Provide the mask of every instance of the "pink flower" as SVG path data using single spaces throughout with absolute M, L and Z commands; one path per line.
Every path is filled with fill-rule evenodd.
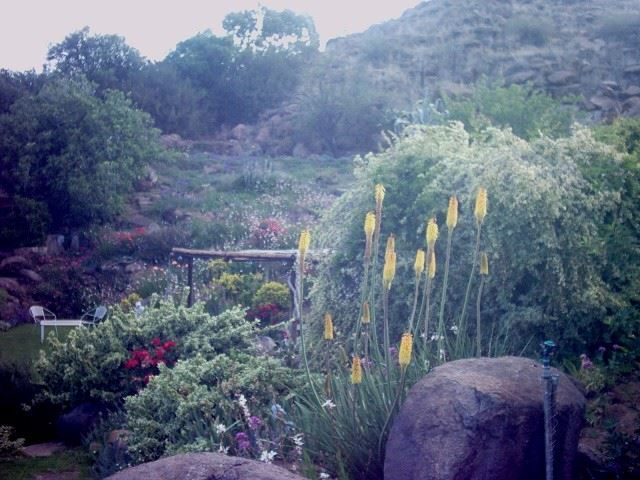
M 161 340 L 157 337 L 155 338 L 153 338 L 150 343 L 154 346 L 157 347 L 161 345 L 162 344 Z

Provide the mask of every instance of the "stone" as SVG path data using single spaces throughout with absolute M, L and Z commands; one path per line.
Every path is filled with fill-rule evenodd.
M 631 85 L 624 90 L 623 95 L 627 97 L 629 97 L 640 96 L 640 86 L 635 85 Z
M 545 477 L 544 427 L 542 365 L 529 359 L 514 357 L 457 360 L 435 368 L 411 389 L 391 429 L 386 447 L 385 480 L 436 479 L 440 480 L 457 479 L 473 480 L 488 479 L 538 480 Z M 555 422 L 555 479 L 572 479 L 586 400 L 582 392 L 570 377 L 554 369 L 553 374 L 558 375 L 558 383 Z
M 67 413 L 60 416 L 56 423 L 56 432 L 58 438 L 68 444 L 79 445 L 82 441 L 83 437 L 89 433 L 100 418 L 100 413 L 104 410 L 99 405 L 92 403 L 82 403 Z
M 36 272 L 32 270 L 28 269 L 21 269 L 19 272 L 22 277 L 27 279 L 35 283 L 39 283 L 43 281 L 43 278 Z
M 294 147 L 292 153 L 293 156 L 299 158 L 306 158 L 310 155 L 308 150 L 303 143 L 298 142 Z
M 613 111 L 617 109 L 618 103 L 614 100 L 606 96 L 600 95 L 593 95 L 588 101 L 598 109 L 605 111 Z
M 14 271 L 24 267 L 29 266 L 29 262 L 23 256 L 17 255 L 13 255 L 3 259 L 0 263 L 0 271 Z
M 137 480 L 160 479 L 217 480 L 303 480 L 303 478 L 277 466 L 245 458 L 227 456 L 219 453 L 189 453 L 169 457 L 123 470 L 106 478 L 110 480 Z
M 25 292 L 24 289 L 16 279 L 7 277 L 0 277 L 0 288 L 1 288 L 12 294 L 19 297 L 24 295 Z
M 59 442 L 49 442 L 47 443 L 35 444 L 27 446 L 21 448 L 20 451 L 24 456 L 32 458 L 37 457 L 47 457 L 51 456 L 56 453 L 60 452 L 66 449 L 63 443 Z
M 249 133 L 249 127 L 243 124 L 237 124 L 230 132 L 231 138 L 242 142 L 247 140 Z
M 577 77 L 575 72 L 570 70 L 559 70 L 548 75 L 547 80 L 550 85 L 558 86 L 559 85 L 564 85 L 575 82 Z
M 45 245 L 47 250 L 47 254 L 51 256 L 56 256 L 62 254 L 64 251 L 64 235 L 47 235 Z
M 624 113 L 629 116 L 635 117 L 640 115 L 640 95 L 635 97 L 631 97 L 626 100 L 623 104 L 622 108 Z

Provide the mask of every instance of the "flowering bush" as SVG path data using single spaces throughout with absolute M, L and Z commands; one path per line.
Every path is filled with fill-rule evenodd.
M 143 372 L 132 374 L 132 368 L 124 368 L 126 361 L 132 367 L 134 359 L 138 361 L 137 369 L 155 359 L 158 364 L 152 368 L 166 368 L 159 362 L 157 348 L 161 347 L 165 350 L 164 359 L 173 362 L 177 357 L 185 359 L 199 354 L 208 359 L 227 351 L 250 348 L 254 325 L 246 320 L 242 309 L 235 308 L 213 317 L 206 313 L 202 304 L 198 303 L 190 308 L 178 305 L 171 301 L 162 301 L 152 298 L 150 305 L 136 315 L 134 311 L 124 311 L 117 307 L 112 307 L 108 319 L 91 328 L 73 329 L 63 343 L 54 334 L 48 337 L 49 349 L 42 353 L 36 367 L 45 387 L 45 397 L 58 404 L 69 406 L 88 401 L 119 405 L 125 396 L 137 393 L 141 382 L 132 382 L 132 376 L 144 378 Z M 142 362 L 144 353 L 132 354 L 144 345 L 149 354 L 146 361 Z M 156 339 L 162 343 L 157 346 L 150 343 Z M 175 345 L 165 342 L 176 341 Z
M 126 399 L 127 428 L 133 432 L 129 449 L 136 462 L 149 461 L 163 456 L 182 452 L 205 451 L 217 451 L 269 461 L 277 454 L 283 459 L 291 460 L 295 453 L 291 438 L 296 433 L 293 425 L 287 418 L 282 407 L 274 402 L 275 397 L 284 401 L 300 383 L 291 370 L 284 368 L 278 360 L 271 358 L 262 358 L 243 352 L 236 352 L 230 355 L 220 354 L 209 360 L 200 355 L 184 360 L 179 360 L 172 370 L 160 365 L 160 374 L 152 378 L 146 388 Z
M 287 234 L 287 230 L 281 221 L 275 218 L 266 218 L 255 223 L 251 226 L 250 233 L 250 242 L 252 246 L 264 248 L 274 248 L 282 245 L 282 239 Z
M 176 360 L 177 355 L 175 351 L 176 342 L 169 340 L 162 342 L 157 336 L 150 341 L 150 348 L 138 348 L 131 351 L 129 359 L 124 362 L 124 368 L 128 370 L 132 376 L 132 380 L 141 388 L 148 383 L 151 377 L 159 373 L 158 369 L 159 365 L 173 366 Z
M 248 310 L 247 309 L 246 318 L 250 320 L 259 320 L 264 325 L 269 325 L 286 320 L 286 311 L 276 304 L 264 304 Z

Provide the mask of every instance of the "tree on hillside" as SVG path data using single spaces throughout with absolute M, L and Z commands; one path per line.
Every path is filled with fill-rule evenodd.
M 61 42 L 52 46 L 48 52 L 47 58 L 54 72 L 64 76 L 83 75 L 90 81 L 95 82 L 100 92 L 109 89 L 117 89 L 126 92 L 130 90 L 133 77 L 142 69 L 146 62 L 137 49 L 127 45 L 123 37 L 116 35 L 91 35 L 88 26 L 83 29 L 70 34 Z
M 304 55 L 317 51 L 319 44 L 319 38 L 312 19 L 307 16 L 297 14 L 291 10 L 277 11 L 262 7 L 257 10 L 231 13 L 226 16 L 223 22 L 223 28 L 233 39 L 235 45 L 239 46 L 240 50 L 250 50 L 256 53 L 265 52 L 270 50 L 283 53 L 289 56 Z
M 0 116 L 0 180 L 2 187 L 14 195 L 42 203 L 55 227 L 80 226 L 112 219 L 121 209 L 127 192 L 131 190 L 135 179 L 139 177 L 144 165 L 160 152 L 157 130 L 153 128 L 150 115 L 134 109 L 122 92 L 106 91 L 102 98 L 95 95 L 95 87 L 83 77 L 71 79 L 55 79 L 46 84 L 37 94 L 24 97 L 15 102 L 8 114 Z
M 23 96 L 37 92 L 44 82 L 46 76 L 37 74 L 34 70 L 23 72 L 15 72 L 4 69 L 0 69 L 0 114 L 8 112 L 13 103 Z

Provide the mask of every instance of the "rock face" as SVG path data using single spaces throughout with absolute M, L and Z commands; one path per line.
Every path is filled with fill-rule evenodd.
M 277 466 L 239 457 L 232 457 L 216 453 L 191 453 L 169 457 L 124 470 L 106 478 L 110 480 L 137 480 L 160 479 L 207 480 L 303 480 L 303 478 Z
M 489 479 L 538 480 L 545 477 L 543 393 L 542 366 L 532 360 L 515 357 L 504 357 L 495 359 L 484 358 L 453 361 L 435 369 L 412 388 L 391 430 L 386 449 L 385 480 L 443 479 L 460 480 Z M 555 479 L 571 479 L 585 405 L 585 397 L 569 377 L 555 370 L 559 377 L 556 399 L 555 434 Z

